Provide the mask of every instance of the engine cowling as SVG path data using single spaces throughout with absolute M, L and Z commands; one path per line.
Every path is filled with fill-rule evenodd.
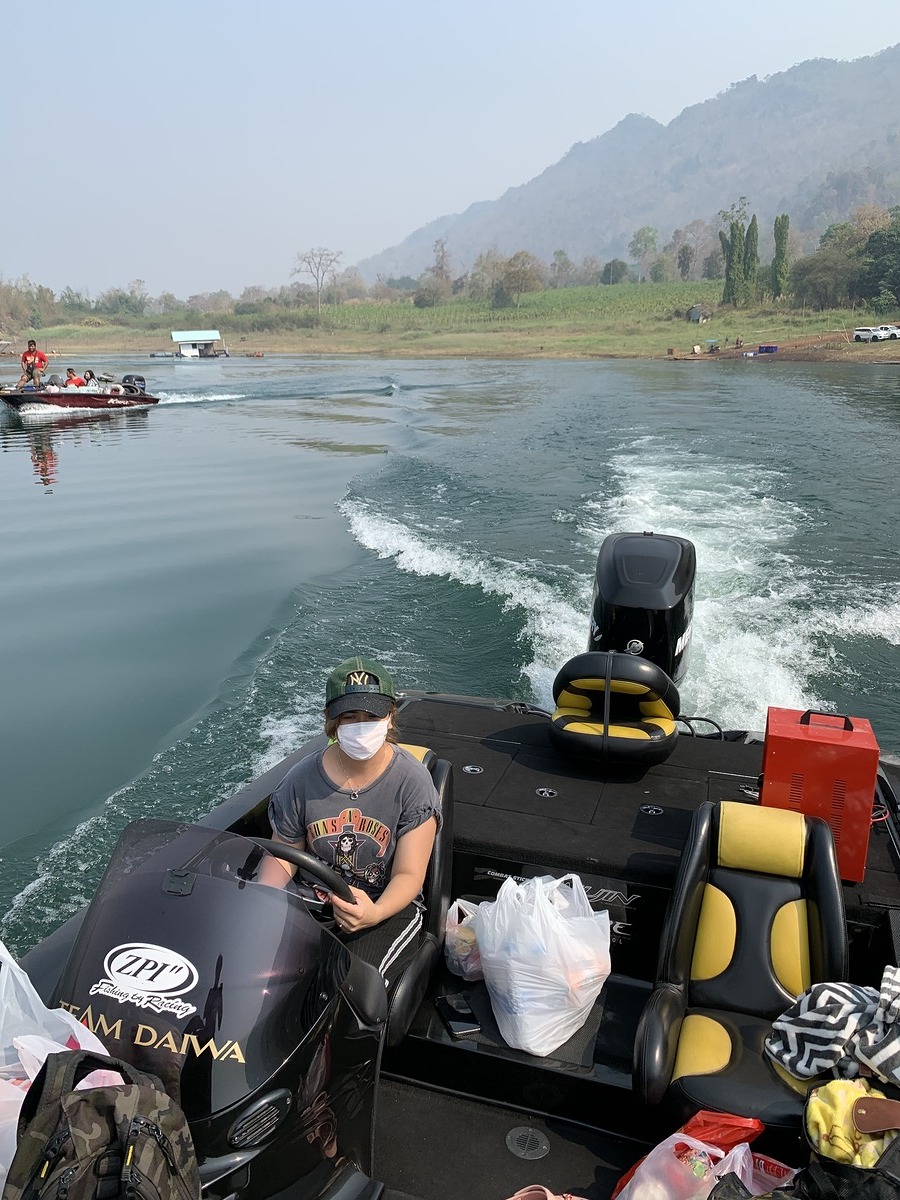
M 598 557 L 592 599 L 588 650 L 617 651 L 638 655 L 660 666 L 677 685 L 686 674 L 691 636 L 696 562 L 695 548 L 689 540 L 673 536 L 644 532 L 610 534 L 604 539 Z

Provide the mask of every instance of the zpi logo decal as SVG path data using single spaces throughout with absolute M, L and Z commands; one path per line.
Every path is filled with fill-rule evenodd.
M 105 978 L 91 986 L 90 995 L 104 995 L 123 1003 L 127 1003 L 159 1013 L 168 1012 L 180 1017 L 196 1012 L 196 1006 L 176 998 L 196 987 L 199 977 L 197 969 L 187 958 L 165 947 L 143 942 L 122 944 L 109 951 L 104 960 Z

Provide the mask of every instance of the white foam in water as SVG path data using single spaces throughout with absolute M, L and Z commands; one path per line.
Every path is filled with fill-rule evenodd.
M 584 584 L 581 606 L 562 599 L 555 589 L 537 580 L 526 566 L 491 559 L 457 546 L 449 546 L 427 532 L 418 532 L 396 519 L 381 515 L 354 501 L 340 506 L 356 540 L 382 558 L 394 558 L 398 569 L 423 577 L 442 577 L 501 598 L 505 609 L 520 608 L 524 615 L 523 637 L 535 648 L 535 659 L 524 669 L 538 703 L 552 708 L 552 682 L 560 664 L 584 646 L 587 627 L 587 607 L 591 584 Z
M 155 393 L 161 405 L 204 403 L 239 400 L 246 398 L 243 393 L 212 393 L 206 394 L 186 393 L 170 393 L 159 391 Z
M 850 639 L 860 637 L 880 639 L 893 646 L 900 646 L 900 601 L 885 596 L 881 601 L 876 596 L 872 606 L 851 605 L 824 615 L 823 619 L 825 627 L 829 633 Z
M 645 529 L 687 537 L 696 545 L 698 569 L 690 669 L 682 689 L 683 711 L 712 717 L 725 727 L 763 729 L 767 705 L 797 709 L 830 707 L 816 692 L 813 680 L 843 669 L 831 642 L 832 637 L 881 637 L 897 645 L 900 605 L 886 590 L 867 589 L 868 604 L 835 608 L 845 580 L 828 580 L 825 587 L 809 567 L 790 552 L 791 539 L 806 517 L 799 507 L 775 497 L 777 474 L 762 467 L 746 468 L 740 478 L 702 455 L 675 456 L 654 439 L 643 439 L 638 454 L 624 453 L 613 461 L 621 482 L 616 496 L 591 501 L 582 531 L 599 543 L 607 532 Z
M 685 537 L 696 545 L 698 566 L 690 669 L 682 688 L 683 712 L 712 718 L 725 728 L 764 728 L 767 706 L 828 709 L 828 700 L 818 694 L 816 681 L 848 671 L 833 643 L 838 639 L 880 638 L 893 645 L 900 643 L 900 605 L 892 588 L 866 586 L 866 603 L 840 604 L 848 583 L 843 578 L 823 581 L 791 551 L 792 539 L 808 520 L 801 507 L 778 497 L 779 474 L 761 466 L 747 466 L 740 476 L 701 454 L 678 455 L 655 438 L 645 438 L 611 461 L 617 480 L 610 491 L 583 504 L 576 519 L 577 530 L 595 553 L 608 532 L 650 529 Z M 380 557 L 394 559 L 398 569 L 424 577 L 443 577 L 503 598 L 505 609 L 521 609 L 524 620 L 521 638 L 533 647 L 533 659 L 524 669 L 538 704 L 552 707 L 552 680 L 565 659 L 585 649 L 592 579 L 568 579 L 552 586 L 538 579 L 527 564 L 505 563 L 464 547 L 445 544 L 442 537 L 356 503 L 341 506 L 356 540 Z
M 268 743 L 266 750 L 255 756 L 250 769 L 251 778 L 255 778 L 275 766 L 298 748 L 304 742 L 322 730 L 321 701 L 315 706 L 309 696 L 297 695 L 296 708 L 288 715 L 279 717 L 269 714 L 262 720 L 259 733 Z

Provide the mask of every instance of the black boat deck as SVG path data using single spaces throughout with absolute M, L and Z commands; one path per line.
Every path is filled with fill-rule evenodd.
M 755 800 L 762 759 L 762 744 L 682 736 L 667 761 L 647 769 L 595 768 L 564 760 L 549 743 L 547 715 L 522 706 L 480 705 L 462 698 L 417 696 L 401 710 L 401 739 L 429 746 L 454 767 L 454 897 L 492 898 L 506 875 L 521 876 L 575 870 L 612 917 L 612 973 L 585 1028 L 547 1059 L 534 1057 L 506 1046 L 496 1029 L 484 983 L 467 983 L 443 968 L 430 995 L 463 992 L 483 1024 L 479 1034 L 454 1042 L 446 1031 L 429 997 L 422 1006 L 405 1042 L 385 1055 L 384 1070 L 395 1081 L 422 1087 L 440 1079 L 442 1087 L 463 1096 L 587 1126 L 609 1139 L 607 1148 L 638 1131 L 652 1143 L 670 1131 L 664 1113 L 648 1114 L 631 1091 L 631 1059 L 637 1022 L 652 985 L 662 922 L 694 809 L 706 800 Z M 896 852 L 887 820 L 873 826 L 865 881 L 844 887 L 851 939 L 851 974 L 856 981 L 878 987 L 884 962 L 896 960 L 890 913 L 900 900 Z M 583 1191 L 570 1180 L 553 1190 Z M 403 1178 L 386 1181 L 403 1191 Z M 552 1182 L 533 1172 L 533 1181 Z
M 682 736 L 667 761 L 646 769 L 615 769 L 566 760 L 550 744 L 548 716 L 527 706 L 460 697 L 411 694 L 400 711 L 400 740 L 427 746 L 453 765 L 453 898 L 492 899 L 505 877 L 577 871 L 598 908 L 609 908 L 612 925 L 612 972 L 586 1025 L 549 1057 L 535 1057 L 508 1047 L 498 1033 L 484 983 L 466 983 L 442 965 L 403 1042 L 384 1052 L 377 1110 L 375 1176 L 387 1187 L 387 1200 L 424 1196 L 431 1200 L 456 1200 L 461 1188 L 474 1200 L 501 1200 L 529 1182 L 601 1200 L 628 1166 L 672 1129 L 666 1113 L 644 1109 L 632 1090 L 631 1063 L 637 1021 L 652 987 L 663 920 L 693 812 L 704 800 L 755 800 L 763 753 L 761 743 Z M 878 987 L 884 963 L 898 961 L 900 898 L 897 846 L 900 842 L 900 771 L 889 768 L 880 797 L 886 818 L 873 824 L 864 882 L 845 886 L 853 981 Z M 218 829 L 268 836 L 267 799 L 288 767 L 323 739 L 317 739 L 212 811 L 202 822 Z M 28 956 L 27 966 L 43 995 L 50 996 L 77 922 L 75 918 Z M 482 1023 L 478 1035 L 453 1041 L 433 1006 L 435 995 L 465 992 Z M 544 1158 L 519 1158 L 506 1141 L 513 1128 L 546 1137 L 551 1151 Z M 786 1145 L 758 1143 L 788 1162 L 799 1162 L 805 1151 L 798 1138 Z
M 762 764 L 762 743 L 681 736 L 667 761 L 648 768 L 613 768 L 564 760 L 550 743 L 548 716 L 525 706 L 474 704 L 470 699 L 419 695 L 401 710 L 402 739 L 427 745 L 454 766 L 454 895 L 492 896 L 506 871 L 520 875 L 522 866 L 576 871 L 605 881 L 613 921 L 617 915 L 616 893 L 625 892 L 623 915 L 651 946 L 649 973 L 632 935 L 623 930 L 618 961 L 627 973 L 652 980 L 659 927 L 694 810 L 706 800 L 754 800 Z M 886 956 L 870 944 L 873 937 L 890 939 L 890 911 L 900 904 L 900 860 L 895 843 L 900 831 L 895 799 L 883 819 L 872 825 L 865 879 L 859 884 L 845 884 L 845 901 L 851 938 L 851 978 L 877 987 L 881 980 L 870 976 L 871 949 L 882 963 Z M 891 771 L 895 796 L 900 794 L 897 771 Z
M 387 1185 L 386 1200 L 399 1200 L 403 1196 L 422 1196 L 434 1200 L 503 1200 L 521 1188 L 538 1182 L 558 1194 L 567 1192 L 593 1200 L 606 1200 L 618 1179 L 647 1149 L 646 1145 L 628 1138 L 610 1137 L 584 1125 L 575 1125 L 541 1117 L 521 1109 L 496 1107 L 443 1091 L 430 1090 L 424 1099 L 421 1088 L 383 1079 L 380 1087 L 375 1140 L 375 1176 Z M 539 1158 L 521 1156 L 509 1148 L 510 1142 L 529 1155 L 547 1146 L 547 1153 Z

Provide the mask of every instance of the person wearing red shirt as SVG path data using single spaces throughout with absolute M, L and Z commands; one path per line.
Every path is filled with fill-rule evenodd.
M 21 388 L 30 382 L 36 387 L 40 386 L 42 374 L 48 364 L 48 358 L 44 353 L 36 348 L 35 340 L 28 340 L 26 351 L 21 355 L 22 375 L 17 386 Z
M 86 383 L 85 379 L 75 373 L 74 368 L 67 368 L 65 384 L 66 387 L 85 387 Z

